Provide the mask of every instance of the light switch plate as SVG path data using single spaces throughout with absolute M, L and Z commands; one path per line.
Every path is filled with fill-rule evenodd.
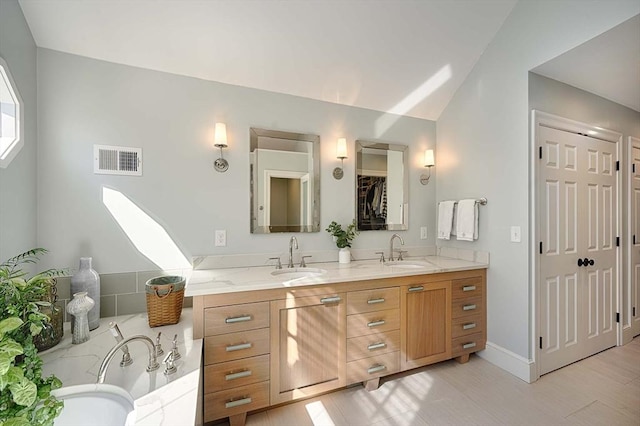
M 420 239 L 427 239 L 427 228 L 428 227 L 424 226 L 420 228 Z
M 218 247 L 222 247 L 226 246 L 226 230 L 216 230 L 215 233 L 215 246 Z
M 511 226 L 511 242 L 515 242 L 520 243 L 521 241 L 521 227 L 519 226 Z

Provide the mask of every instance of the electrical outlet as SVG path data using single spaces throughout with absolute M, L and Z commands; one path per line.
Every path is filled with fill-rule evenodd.
M 420 228 L 420 238 L 423 239 L 427 239 L 427 228 L 428 227 L 424 226 Z
M 511 242 L 517 242 L 517 243 L 521 242 L 521 227 L 519 226 L 512 226 L 511 229 Z
M 216 230 L 215 233 L 215 246 L 218 247 L 222 247 L 226 246 L 226 230 Z

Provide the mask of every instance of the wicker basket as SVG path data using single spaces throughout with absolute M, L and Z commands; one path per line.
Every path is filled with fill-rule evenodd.
M 155 327 L 165 325 L 175 324 L 179 322 L 180 316 L 182 311 L 184 295 L 185 279 L 180 276 L 164 276 L 153 278 L 147 281 L 145 286 L 148 317 L 148 322 L 150 327 Z

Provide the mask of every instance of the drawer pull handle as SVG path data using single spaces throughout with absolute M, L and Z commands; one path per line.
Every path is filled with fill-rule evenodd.
M 231 352 L 241 350 L 248 349 L 252 347 L 252 343 L 241 343 L 243 344 L 231 345 L 226 347 L 226 352 Z
M 384 320 L 378 320 L 370 322 L 366 325 L 369 327 L 372 327 L 384 325 L 387 322 Z
M 474 348 L 476 346 L 476 342 L 472 342 L 464 344 L 462 346 L 463 349 L 467 349 Z
M 368 368 L 368 370 L 367 370 L 369 374 L 373 374 L 378 372 L 386 370 L 386 366 L 384 365 L 378 364 Z
M 383 303 L 385 302 L 385 298 L 378 298 L 374 299 L 370 299 L 366 302 L 369 304 L 376 304 Z
M 242 316 L 226 318 L 224 323 L 231 324 L 236 323 L 249 321 L 253 319 L 251 315 L 242 315 Z
M 331 296 L 333 297 L 329 297 L 321 298 L 320 301 L 323 304 L 337 303 L 341 301 L 341 297 L 339 296 Z
M 464 329 L 462 330 L 467 330 L 471 329 L 476 328 L 476 323 L 466 323 L 468 324 L 464 324 L 462 328 Z
M 383 342 L 378 342 L 380 343 L 376 343 L 368 345 L 368 347 L 367 347 L 369 351 L 386 348 L 387 346 L 387 344 Z
M 249 404 L 252 402 L 252 398 L 248 397 L 240 399 L 231 401 L 230 401 L 225 404 L 225 408 L 231 408 L 243 405 Z
M 239 372 L 235 373 L 232 373 L 225 375 L 225 380 L 230 381 L 228 380 L 233 380 L 246 377 L 252 375 L 252 371 L 250 370 L 246 370 L 244 371 Z
M 418 286 L 414 287 L 409 287 L 408 290 L 410 292 L 414 292 L 421 291 L 425 288 L 422 286 Z
M 462 292 L 474 291 L 476 290 L 476 286 L 474 285 L 470 285 L 468 286 L 463 286 L 462 290 L 464 291 Z
M 476 304 L 471 304 L 469 305 L 465 305 L 462 307 L 463 311 L 475 310 L 477 308 Z

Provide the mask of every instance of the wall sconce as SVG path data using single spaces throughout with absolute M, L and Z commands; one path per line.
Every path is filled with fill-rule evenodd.
M 333 171 L 333 177 L 337 180 L 342 179 L 344 175 L 343 166 L 343 162 L 346 157 L 347 159 L 347 151 L 346 138 L 339 138 L 337 142 L 337 149 L 336 147 L 337 158 L 341 160 L 341 167 L 336 167 Z
M 433 150 L 426 150 L 424 154 L 424 167 L 428 168 L 429 173 L 428 175 L 422 174 L 420 177 L 420 181 L 422 185 L 427 185 L 429 181 L 431 173 L 431 169 L 435 164 L 434 158 L 434 154 Z
M 224 159 L 222 153 L 222 149 L 228 147 L 227 141 L 226 124 L 224 123 L 216 123 L 215 127 L 214 146 L 220 148 L 220 157 L 214 161 L 214 167 L 217 172 L 226 172 L 229 166 L 228 161 Z

